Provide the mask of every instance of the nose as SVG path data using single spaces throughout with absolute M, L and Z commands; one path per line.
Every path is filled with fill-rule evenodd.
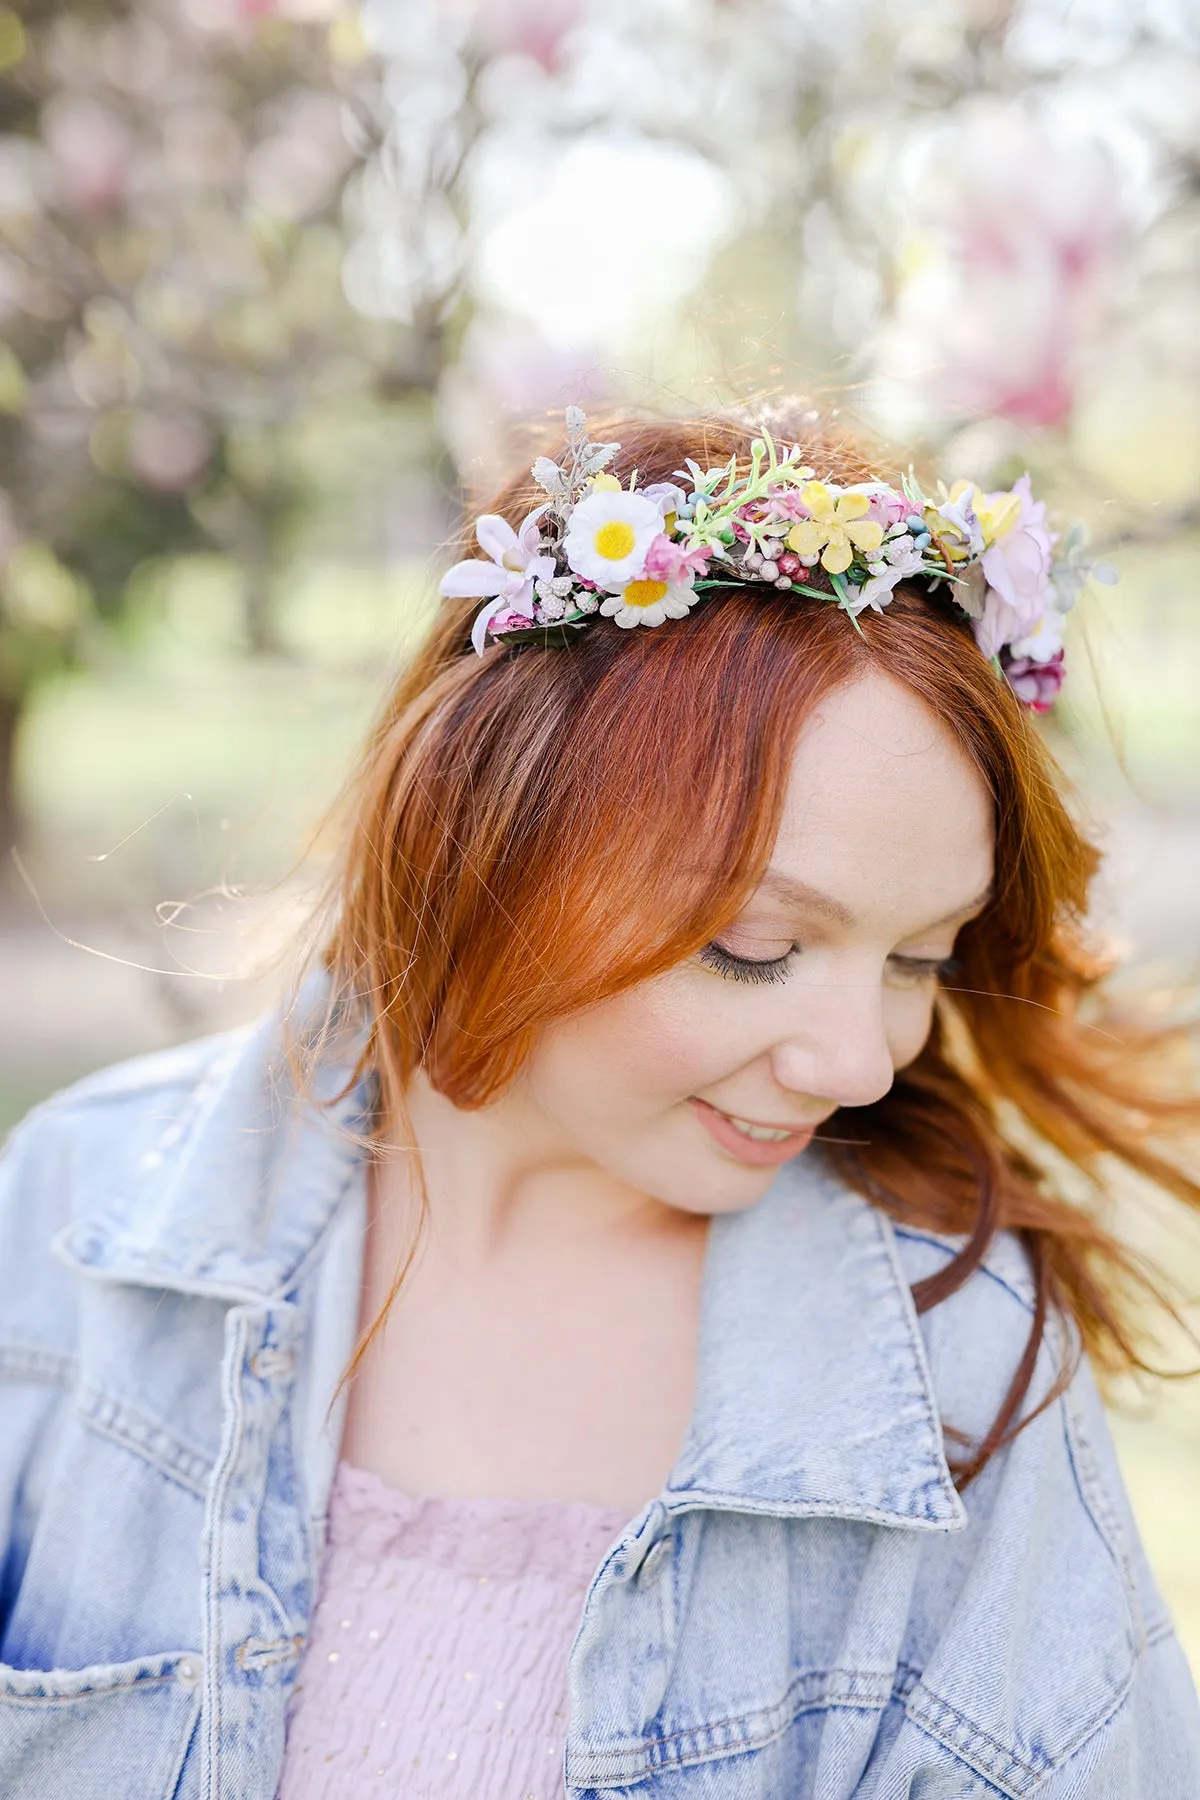
M 830 1101 L 841 1107 L 866 1106 L 882 1098 L 892 1086 L 895 1069 L 884 1026 L 881 989 L 876 985 L 856 987 L 807 988 L 802 1019 L 794 1031 L 776 1044 L 772 1053 L 773 1073 L 781 1088 Z

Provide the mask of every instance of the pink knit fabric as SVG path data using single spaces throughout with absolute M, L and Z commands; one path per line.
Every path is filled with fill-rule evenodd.
M 628 1521 L 624 1512 L 582 1502 L 526 1501 L 507 1498 L 410 1497 L 344 1462 L 338 1468 L 331 1497 L 328 1540 L 310 1638 L 289 1710 L 285 1759 L 276 1800 L 428 1800 L 452 1795 L 461 1800 L 560 1800 L 564 1790 L 562 1767 L 567 1713 L 566 1665 L 588 1586 L 602 1559 Z

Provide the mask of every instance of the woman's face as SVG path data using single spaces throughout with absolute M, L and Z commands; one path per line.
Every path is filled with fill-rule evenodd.
M 738 917 L 700 955 L 544 1031 L 520 1088 L 540 1131 L 642 1193 L 691 1214 L 739 1210 L 761 1198 L 781 1163 L 800 1153 L 835 1109 L 869 1105 L 889 1091 L 895 1072 L 918 1056 L 930 1029 L 939 965 L 951 956 L 958 929 L 985 904 L 993 870 L 992 805 L 980 774 L 941 724 L 916 698 L 885 676 L 871 674 L 828 697 L 800 735 L 780 827 L 767 874 Z

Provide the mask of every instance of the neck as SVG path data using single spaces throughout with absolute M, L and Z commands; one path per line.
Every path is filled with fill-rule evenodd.
M 697 1225 L 698 1220 L 639 1193 L 586 1158 L 554 1129 L 519 1082 L 497 1101 L 477 1110 L 462 1110 L 437 1092 L 419 1072 L 406 1093 L 409 1133 L 398 1126 L 387 1135 L 396 1150 L 373 1168 L 373 1182 L 381 1214 L 395 1229 L 415 1229 L 423 1177 L 427 1202 L 427 1253 L 449 1272 L 466 1275 L 498 1270 L 515 1258 L 583 1256 L 639 1238 Z M 419 1162 L 404 1153 L 414 1144 Z

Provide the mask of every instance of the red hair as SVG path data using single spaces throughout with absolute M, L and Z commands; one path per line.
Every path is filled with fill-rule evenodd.
M 859 1144 L 826 1147 L 846 1180 L 893 1217 L 966 1238 L 962 1250 L 914 1296 L 923 1311 L 963 1285 L 1001 1228 L 1021 1234 L 1038 1295 L 1028 1346 L 994 1426 L 956 1472 L 965 1483 L 1016 1429 L 1050 1311 L 1071 1313 L 1101 1373 L 1140 1365 L 1132 1285 L 1147 1280 L 1135 1260 L 1063 1186 L 1063 1168 L 1082 1173 L 1099 1196 L 1102 1160 L 1115 1159 L 1198 1207 L 1200 1190 L 1167 1154 L 1167 1137 L 1197 1123 L 1197 1101 L 1161 1073 L 1177 1042 L 1166 1032 L 1097 1029 L 1104 964 L 1087 947 L 1083 924 L 1097 855 L 1068 816 L 1050 756 L 1024 708 L 976 649 L 966 620 L 922 590 L 899 589 L 885 613 L 865 613 L 860 634 L 835 606 L 790 594 L 731 587 L 660 630 L 623 632 L 598 623 L 570 646 L 470 651 L 471 601 L 445 603 L 427 643 L 401 676 L 371 739 L 353 789 L 353 820 L 335 891 L 336 919 L 325 953 L 335 1003 L 357 1007 L 369 1031 L 363 1062 L 380 1080 L 380 1132 L 405 1121 L 404 1091 L 418 1067 L 454 1105 L 474 1109 L 498 1095 L 526 1060 L 542 1025 L 662 971 L 707 943 L 739 910 L 769 861 L 796 736 L 821 697 L 873 667 L 916 694 L 953 734 L 980 772 L 995 802 L 995 899 L 959 936 L 962 976 L 938 999 L 930 1040 L 882 1100 L 828 1127 Z M 614 424 L 621 478 L 668 480 L 688 456 L 705 465 L 748 453 L 750 425 L 721 420 Z M 809 422 L 782 431 L 819 475 L 846 485 L 875 475 L 855 441 Z M 513 481 L 484 507 L 517 523 L 539 497 L 527 479 Z

